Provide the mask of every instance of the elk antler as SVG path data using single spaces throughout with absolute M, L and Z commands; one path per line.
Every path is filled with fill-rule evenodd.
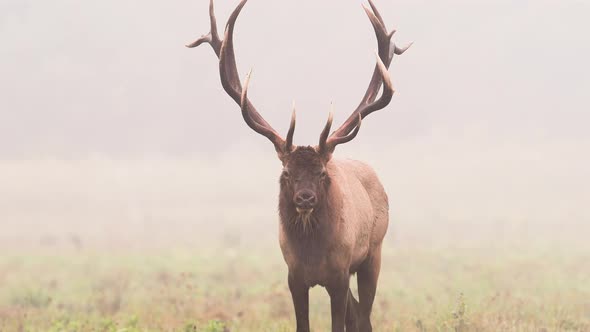
M 248 75 L 246 82 L 246 87 L 242 92 L 242 87 L 238 74 L 233 45 L 233 34 L 235 23 L 239 15 L 247 0 L 242 0 L 231 14 L 225 28 L 225 33 L 223 41 L 218 37 L 216 18 L 214 12 L 213 0 L 210 0 L 209 10 L 210 22 L 211 26 L 208 34 L 202 36 L 192 43 L 186 45 L 186 47 L 193 48 L 205 43 L 210 44 L 219 59 L 219 66 L 221 82 L 223 87 L 226 92 L 237 104 L 241 106 L 243 118 L 246 122 L 253 130 L 266 137 L 273 143 L 279 155 L 287 154 L 293 149 L 292 140 L 295 123 L 295 112 L 294 109 L 286 142 L 258 112 L 247 97 L 247 86 L 250 75 Z
M 394 91 L 388 71 L 388 69 L 393 59 L 394 55 L 402 55 L 413 43 L 401 48 L 391 41 L 395 32 L 395 29 L 388 33 L 383 19 L 372 0 L 368 0 L 371 10 L 364 4 L 362 5 L 370 20 L 375 32 L 378 44 L 377 62 L 371 79 L 365 95 L 356 109 L 342 125 L 329 136 L 328 136 L 331 125 L 331 115 L 320 137 L 320 142 L 319 146 L 320 150 L 326 153 L 330 153 L 334 151 L 336 145 L 350 141 L 357 135 L 362 118 L 373 112 L 382 109 L 388 105 L 392 98 Z M 382 84 L 383 86 L 383 92 L 380 98 L 375 100 Z

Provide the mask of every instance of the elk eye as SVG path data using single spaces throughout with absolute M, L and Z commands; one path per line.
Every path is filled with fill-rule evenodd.
M 289 179 L 290 175 L 288 171 L 284 170 L 282 173 L 282 177 L 285 179 Z
M 323 179 L 325 179 L 327 177 L 327 173 L 324 171 L 323 170 L 320 174 L 320 178 Z

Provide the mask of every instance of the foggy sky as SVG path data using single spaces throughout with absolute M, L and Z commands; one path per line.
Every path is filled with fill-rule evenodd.
M 220 84 L 216 56 L 207 44 L 191 50 L 183 46 L 209 31 L 208 0 L 158 1 L 1 0 L 0 11 L 0 243 L 36 242 L 40 236 L 76 234 L 111 239 L 115 234 L 141 232 L 140 241 L 181 234 L 191 243 L 196 229 L 263 233 L 274 239 L 277 184 L 280 166 L 271 143 L 245 126 L 237 106 L 225 93 Z M 589 126 L 590 54 L 590 3 L 586 1 L 405 1 L 375 0 L 389 28 L 398 30 L 394 38 L 400 46 L 414 40 L 413 48 L 395 59 L 390 69 L 396 92 L 389 107 L 367 117 L 357 138 L 338 147 L 335 158 L 350 157 L 366 162 L 376 169 L 390 197 L 392 223 L 390 235 L 411 242 L 445 232 L 449 244 L 460 237 L 478 242 L 480 232 L 496 241 L 511 234 L 516 238 L 546 235 L 543 241 L 584 237 L 590 224 L 590 139 Z M 250 68 L 254 69 L 249 96 L 263 116 L 282 134 L 287 130 L 292 100 L 296 101 L 298 113 L 295 145 L 316 144 L 333 101 L 337 126 L 349 115 L 363 96 L 374 67 L 376 42 L 372 28 L 358 1 L 293 0 L 289 1 L 249 0 L 236 25 L 235 46 L 241 79 Z M 218 1 L 216 8 L 220 28 L 238 1 Z
M 76 158 L 96 154 L 119 157 L 162 155 L 210 156 L 235 148 L 272 150 L 272 145 L 243 124 L 238 107 L 221 89 L 215 55 L 207 44 L 192 50 L 182 46 L 208 31 L 207 0 L 191 0 L 170 2 L 105 0 L 100 2 L 3 0 L 0 4 L 0 158 Z M 398 29 L 395 39 L 400 46 L 412 41 L 416 42 L 405 55 L 395 58 L 390 70 L 397 91 L 389 107 L 368 117 L 352 149 L 385 149 L 398 142 L 453 140 L 458 143 L 498 146 L 517 144 L 531 145 L 562 144 L 588 148 L 590 70 L 586 60 L 590 58 L 590 3 L 583 1 L 451 1 L 441 2 L 376 0 L 388 27 Z M 292 99 L 298 104 L 298 123 L 295 144 L 316 144 L 332 100 L 335 106 L 335 124 L 341 123 L 359 102 L 368 84 L 374 63 L 375 36 L 359 1 L 332 1 L 300 0 L 284 1 L 250 0 L 236 24 L 235 43 L 241 79 L 250 68 L 254 68 L 250 97 L 264 117 L 280 132 L 286 132 Z M 238 1 L 217 1 L 218 24 L 222 25 Z

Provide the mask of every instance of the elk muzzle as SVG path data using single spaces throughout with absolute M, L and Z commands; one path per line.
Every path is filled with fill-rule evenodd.
M 298 213 L 307 213 L 311 212 L 317 203 L 317 198 L 314 192 L 310 190 L 305 189 L 297 192 L 294 197 L 294 202 Z

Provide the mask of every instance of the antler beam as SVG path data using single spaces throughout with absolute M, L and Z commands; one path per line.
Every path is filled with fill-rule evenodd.
M 365 95 L 356 109 L 343 124 L 328 137 L 323 143 L 320 138 L 320 146 L 328 147 L 333 151 L 336 145 L 350 140 L 342 140 L 352 131 L 358 132 L 357 128 L 360 123 L 359 118 L 362 119 L 371 113 L 384 108 L 388 105 L 391 100 L 394 91 L 388 71 L 387 71 L 393 59 L 394 55 L 401 55 L 413 44 L 411 43 L 404 47 L 400 48 L 392 42 L 392 38 L 396 31 L 388 32 L 382 17 L 372 0 L 369 0 L 370 9 L 364 4 L 362 5 L 374 29 L 378 45 L 378 51 L 377 62 L 371 79 Z M 383 86 L 383 92 L 380 98 L 376 100 L 379 91 L 381 86 Z
M 194 48 L 204 43 L 210 44 L 219 59 L 219 67 L 221 82 L 223 87 L 226 92 L 237 104 L 241 106 L 243 116 L 249 126 L 257 132 L 269 138 L 279 153 L 288 153 L 292 147 L 292 142 L 285 141 L 268 123 L 259 113 L 247 97 L 246 91 L 242 91 L 242 87 L 238 73 L 235 57 L 233 42 L 233 34 L 236 21 L 247 0 L 242 0 L 234 10 L 230 16 L 226 25 L 223 40 L 219 39 L 213 1 L 214 0 L 210 0 L 209 10 L 210 22 L 210 32 L 202 36 L 195 41 L 185 46 L 189 48 Z M 288 137 L 293 138 L 292 128 L 290 128 Z M 295 120 L 292 116 L 291 125 L 294 129 Z

